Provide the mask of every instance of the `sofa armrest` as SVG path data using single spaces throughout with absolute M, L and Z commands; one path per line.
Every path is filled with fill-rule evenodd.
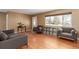
M 60 36 L 62 32 L 62 30 L 58 30 L 57 32 L 57 36 Z
M 78 32 L 74 30 L 72 30 L 71 33 L 72 33 L 72 37 L 77 40 L 77 38 Z
M 78 34 L 78 32 L 74 30 L 71 30 L 72 35 L 77 34 Z
M 7 34 L 7 35 L 10 34 L 14 33 L 14 29 L 9 29 L 11 30 L 4 30 L 3 32 Z

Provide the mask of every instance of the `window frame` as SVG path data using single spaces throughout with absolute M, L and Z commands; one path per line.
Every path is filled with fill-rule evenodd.
M 45 16 L 45 26 L 63 26 L 63 22 L 64 16 L 63 15 L 66 15 L 71 14 L 71 18 L 70 22 L 71 20 L 71 25 L 68 27 L 72 27 L 72 13 L 70 12 L 66 13 L 63 13 L 59 14 L 49 15 Z M 62 24 L 57 25 L 59 24 L 56 25 L 54 24 L 46 24 L 46 17 L 50 17 L 51 18 L 53 16 L 61 16 L 62 15 Z M 65 25 L 64 27 L 66 27 Z

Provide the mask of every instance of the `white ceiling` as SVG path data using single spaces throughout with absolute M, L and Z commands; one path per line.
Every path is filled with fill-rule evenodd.
M 55 9 L 0 9 L 0 12 L 8 12 L 9 11 L 14 12 L 27 14 L 32 15 L 40 13 L 47 12 Z

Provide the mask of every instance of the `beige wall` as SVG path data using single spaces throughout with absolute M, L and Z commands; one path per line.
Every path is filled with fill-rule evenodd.
M 0 13 L 0 30 L 4 30 L 6 27 L 6 13 Z
M 61 10 L 57 10 L 44 13 L 36 15 L 38 20 L 38 23 L 41 25 L 45 25 L 45 21 L 44 18 L 46 15 L 50 15 L 62 13 L 68 12 L 72 12 L 72 26 L 79 31 L 79 9 L 63 9 Z M 15 29 L 16 31 L 17 25 L 18 22 L 22 22 L 23 23 L 27 26 L 28 23 L 28 27 L 29 29 L 27 30 L 31 29 L 31 16 L 23 14 L 11 12 L 9 12 L 7 13 L 8 15 L 8 22 L 9 20 L 8 25 L 9 29 Z M 1 30 L 5 29 L 6 25 L 6 13 L 4 13 L 0 13 L 0 30 Z M 34 14 L 34 16 L 35 16 L 35 15 Z
M 45 19 L 44 19 L 46 15 L 47 15 L 60 14 L 61 13 L 72 12 L 72 27 L 79 31 L 79 8 L 78 10 L 74 9 L 59 9 L 61 10 L 57 10 L 44 13 L 36 15 L 33 16 L 37 16 L 38 21 L 39 25 L 45 25 Z
M 8 28 L 11 29 L 15 29 L 16 32 L 17 28 L 17 23 L 20 22 L 21 22 L 27 26 L 27 30 L 31 30 L 31 16 L 23 14 L 11 12 L 6 13 L 8 14 Z
M 79 9 L 76 9 L 72 10 L 72 26 L 78 30 L 79 32 Z

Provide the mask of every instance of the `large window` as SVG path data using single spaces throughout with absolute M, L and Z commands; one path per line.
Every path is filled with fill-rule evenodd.
M 73 14 L 62 14 L 64 15 L 60 15 L 50 16 L 46 16 L 45 19 L 45 25 L 48 26 L 58 26 L 71 27 L 72 26 L 71 19 L 71 15 Z
M 63 22 L 63 26 L 68 27 L 72 27 L 72 23 L 71 19 L 72 21 L 71 14 L 67 14 L 69 15 L 63 15 L 63 20 L 62 18 Z

